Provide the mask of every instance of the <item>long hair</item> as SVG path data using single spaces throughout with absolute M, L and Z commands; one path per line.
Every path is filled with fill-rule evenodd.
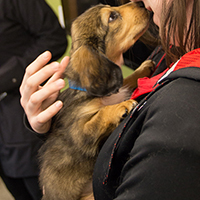
M 166 53 L 167 64 L 174 62 L 187 52 L 200 47 L 200 0 L 173 0 L 168 3 L 164 0 L 162 11 L 160 33 L 162 46 Z M 191 15 L 191 19 L 187 19 L 187 14 L 186 10 L 189 3 L 193 2 Z M 190 20 L 188 24 L 187 20 Z M 171 49 L 170 46 L 174 46 Z M 189 24 L 189 26 L 186 25 Z

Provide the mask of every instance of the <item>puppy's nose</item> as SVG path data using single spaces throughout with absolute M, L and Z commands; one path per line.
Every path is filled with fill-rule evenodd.
M 143 2 L 141 1 L 137 2 L 135 3 L 137 3 L 139 7 L 145 8 L 145 6 Z

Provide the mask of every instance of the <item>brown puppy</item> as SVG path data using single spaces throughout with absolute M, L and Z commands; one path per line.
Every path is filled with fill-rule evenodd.
M 126 97 L 118 98 L 116 93 L 118 92 L 123 83 L 122 73 L 120 67 L 114 63 L 119 61 L 122 53 L 132 46 L 147 28 L 149 19 L 149 15 L 147 11 L 134 3 L 130 3 L 119 7 L 112 7 L 105 5 L 98 5 L 90 9 L 75 20 L 72 26 L 72 42 L 71 59 L 65 73 L 66 76 L 70 82 L 70 88 L 61 93 L 60 98 L 64 103 L 63 109 L 55 116 L 50 135 L 40 151 L 41 165 L 40 184 L 44 188 L 45 194 L 42 200 L 77 200 L 81 198 L 81 194 L 86 186 L 92 179 L 94 164 L 100 149 L 104 141 L 136 104 L 133 100 L 124 101 L 118 104 L 109 101 L 113 93 L 118 101 L 123 101 Z M 133 84 L 125 83 L 131 87 L 136 87 L 136 79 L 150 74 L 149 63 L 152 68 L 152 63 L 148 62 L 141 67 L 131 76 Z

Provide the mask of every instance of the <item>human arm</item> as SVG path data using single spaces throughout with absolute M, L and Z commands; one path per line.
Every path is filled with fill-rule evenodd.
M 41 133 L 46 133 L 50 129 L 52 117 L 62 108 L 62 101 L 55 101 L 58 95 L 60 90 L 65 86 L 65 82 L 62 78 L 62 74 L 64 71 L 69 61 L 69 57 L 64 57 L 60 64 L 56 62 L 51 63 L 47 64 L 51 58 L 50 52 L 46 52 L 41 55 L 32 63 L 27 67 L 20 89 L 21 97 L 21 104 L 24 109 L 30 124 L 34 131 Z M 50 78 L 46 84 L 42 86 L 40 85 L 48 79 Z

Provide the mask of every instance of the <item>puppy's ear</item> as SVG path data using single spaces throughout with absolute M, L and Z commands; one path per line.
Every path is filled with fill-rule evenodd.
M 123 80 L 122 73 L 120 67 L 111 61 L 102 53 L 89 46 L 85 45 L 83 45 L 77 50 L 72 54 L 69 66 L 67 68 L 66 74 L 68 78 L 75 82 L 76 85 L 86 89 L 89 95 L 96 96 L 103 96 L 108 95 L 114 93 L 116 93 L 122 85 L 123 84 Z

